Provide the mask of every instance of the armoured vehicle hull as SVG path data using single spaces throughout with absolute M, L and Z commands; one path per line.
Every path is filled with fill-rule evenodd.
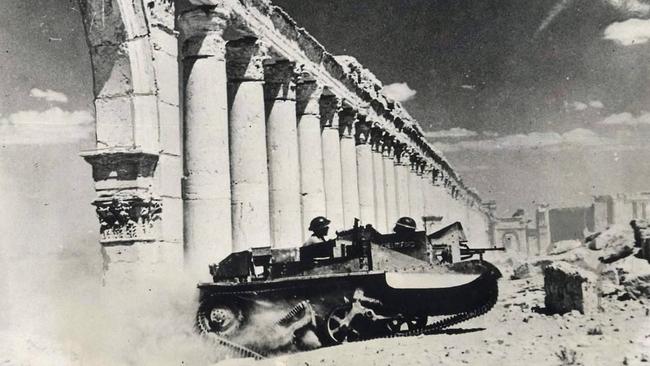
M 279 342 L 285 346 L 289 343 L 299 349 L 312 348 L 304 338 L 317 338 L 319 346 L 380 337 L 431 333 L 488 311 L 496 300 L 498 292 L 497 280 L 501 275 L 497 268 L 485 261 L 468 261 L 442 266 L 435 266 L 428 262 L 363 240 L 354 239 L 348 244 L 340 244 L 340 251 L 335 251 L 336 242 L 301 249 L 299 260 L 286 260 L 287 255 L 266 248 L 251 252 L 237 253 L 222 262 L 218 268 L 213 268 L 214 282 L 199 284 L 201 304 L 197 316 L 197 324 L 202 332 L 215 334 L 259 350 L 277 347 L 264 344 L 257 339 L 261 332 L 268 332 L 271 326 L 291 335 L 288 341 Z M 274 312 L 278 315 L 261 331 L 255 320 Z M 285 258 L 275 263 L 273 258 Z

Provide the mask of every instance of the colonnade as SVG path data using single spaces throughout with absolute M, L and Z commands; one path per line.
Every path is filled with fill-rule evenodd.
M 430 193 L 434 186 L 432 167 L 409 141 L 400 141 L 397 128 L 384 128 L 389 122 L 367 108 L 356 108 L 290 59 L 273 58 L 264 43 L 252 36 L 228 41 L 222 32 L 199 27 L 201 31 L 187 34 L 183 46 L 184 80 L 185 171 L 183 190 L 185 213 L 185 237 L 189 266 L 201 268 L 207 262 L 254 246 L 296 247 L 307 237 L 310 219 L 321 215 L 330 218 L 332 231 L 350 228 L 357 217 L 364 224 L 372 224 L 379 232 L 389 232 L 399 216 L 413 216 L 423 228 L 422 217 L 435 200 Z
M 412 216 L 423 230 L 425 215 L 444 216 L 446 220 L 463 220 L 468 216 L 453 207 L 467 207 L 481 200 L 464 187 L 447 162 L 427 143 L 418 124 L 399 104 L 383 95 L 381 83 L 352 57 L 332 55 L 277 7 L 269 7 L 263 2 L 192 0 L 179 10 L 165 2 L 151 2 L 147 12 L 138 12 L 139 2 L 132 2 L 133 12 L 123 13 L 125 24 L 146 26 L 150 33 L 145 44 L 136 28 L 127 27 L 133 40 L 150 52 L 138 49 L 129 57 L 131 70 L 146 70 L 131 77 L 135 83 L 145 81 L 144 74 L 153 72 L 150 101 L 157 101 L 157 108 L 144 104 L 138 90 L 124 90 L 124 98 L 133 98 L 132 104 L 119 105 L 121 115 L 133 116 L 127 124 L 115 124 L 107 109 L 98 108 L 98 130 L 111 132 L 98 149 L 85 157 L 92 165 L 99 198 L 94 202 L 99 214 L 107 257 L 117 256 L 135 243 L 149 243 L 140 247 L 161 248 L 150 256 L 164 268 L 168 262 L 166 249 L 175 250 L 183 244 L 186 267 L 199 278 L 207 277 L 206 267 L 231 253 L 259 246 L 296 247 L 307 237 L 309 223 L 315 216 L 326 216 L 332 221 L 330 234 L 352 226 L 356 218 L 384 233 L 390 232 L 399 217 Z M 87 23 L 87 32 L 101 34 L 110 43 L 120 41 Z M 98 107 L 115 98 L 110 92 L 96 94 Z M 138 138 L 125 142 L 118 138 L 132 134 Z M 95 52 L 93 60 L 100 61 L 102 53 Z M 85 17 L 94 19 L 94 7 Z M 118 84 L 110 81 L 104 89 Z M 96 81 L 103 76 L 98 68 Z

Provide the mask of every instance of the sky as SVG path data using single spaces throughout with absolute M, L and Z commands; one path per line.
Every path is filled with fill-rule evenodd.
M 647 142 L 650 137 L 650 42 L 650 3 L 638 0 L 481 1 L 395 0 L 276 0 L 333 54 L 354 56 L 384 82 L 387 93 L 404 104 L 408 111 L 420 122 L 429 140 L 441 149 L 469 186 L 476 188 L 484 200 L 496 199 L 499 215 L 508 215 L 521 207 L 530 212 L 536 203 L 545 202 L 558 207 L 587 204 L 593 194 L 646 191 L 650 165 L 644 157 L 650 152 Z M 6 208 L 0 221 L 0 230 L 7 239 L 27 242 L 20 250 L 25 253 L 44 249 L 43 238 L 47 238 L 49 249 L 63 248 L 70 238 L 88 243 L 96 242 L 98 226 L 91 202 L 94 196 L 90 167 L 79 156 L 79 151 L 93 146 L 92 72 L 76 0 L 6 0 L 12 2 L 11 12 L 0 12 L 0 140 L 0 204 Z M 98 250 L 90 243 L 86 250 Z

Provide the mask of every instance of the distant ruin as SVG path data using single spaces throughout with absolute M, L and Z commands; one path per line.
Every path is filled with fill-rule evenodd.
M 583 240 L 591 233 L 600 232 L 613 225 L 621 225 L 628 226 L 631 220 L 646 220 L 650 215 L 650 192 L 641 192 L 634 194 L 601 195 L 593 197 L 593 202 L 590 206 L 552 208 L 546 204 L 538 205 L 535 214 L 535 220 L 527 220 L 522 210 L 511 218 L 498 218 L 493 233 L 497 243 L 509 250 L 529 255 L 544 255 L 553 243 L 566 240 Z

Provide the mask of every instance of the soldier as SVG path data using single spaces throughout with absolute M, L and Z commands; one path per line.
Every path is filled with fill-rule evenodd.
M 310 224 L 309 229 L 313 233 L 306 241 L 302 246 L 308 246 L 313 244 L 322 243 L 327 241 L 326 237 L 328 233 L 329 229 L 329 225 L 331 221 L 326 218 L 322 216 L 318 216 L 311 220 Z
M 401 217 L 396 223 L 396 224 L 393 230 L 395 233 L 402 234 L 412 233 L 416 231 L 416 225 L 415 220 L 409 217 Z

